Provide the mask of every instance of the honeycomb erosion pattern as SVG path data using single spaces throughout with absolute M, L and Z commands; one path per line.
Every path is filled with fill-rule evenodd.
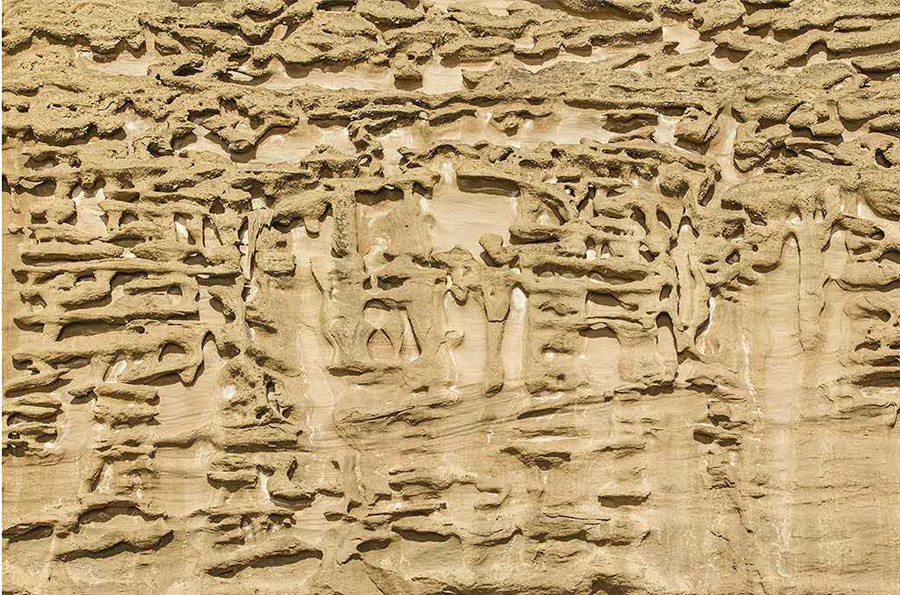
M 900 0 L 6 0 L 3 13 L 3 594 L 618 595 L 897 595 L 900 580 Z

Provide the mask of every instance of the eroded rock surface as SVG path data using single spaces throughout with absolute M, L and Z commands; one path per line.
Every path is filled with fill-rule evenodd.
M 6 0 L 3 16 L 3 592 L 12 594 L 625 595 L 897 595 L 900 586 L 900 3 L 893 0 L 164 0 L 134 1 Z

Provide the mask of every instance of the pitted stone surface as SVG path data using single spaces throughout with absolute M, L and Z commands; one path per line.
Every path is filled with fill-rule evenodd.
M 7 0 L 3 9 L 3 594 L 626 595 L 897 595 L 900 587 L 900 3 L 893 0 L 276 0 Z

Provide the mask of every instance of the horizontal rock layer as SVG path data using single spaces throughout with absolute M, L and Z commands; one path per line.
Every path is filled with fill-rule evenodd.
M 900 3 L 884 0 L 157 0 L 138 2 L 7 0 L 3 15 L 3 593 L 17 594 L 648 595 L 894 595 L 900 591 L 900 32 Z

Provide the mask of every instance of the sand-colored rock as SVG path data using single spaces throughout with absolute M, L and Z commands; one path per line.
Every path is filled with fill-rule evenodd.
M 132 2 L 6 0 L 3 13 L 3 594 L 617 595 L 897 595 L 900 584 L 900 2 L 881 0 L 161 0 Z

